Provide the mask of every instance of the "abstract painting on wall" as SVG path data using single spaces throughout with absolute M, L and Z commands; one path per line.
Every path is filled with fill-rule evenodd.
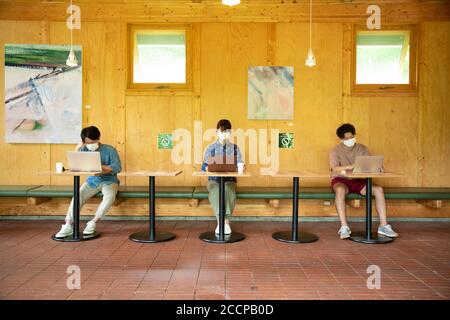
M 248 119 L 277 120 L 293 120 L 294 102 L 294 72 L 293 67 L 277 66 L 256 66 L 248 68 Z
M 72 46 L 78 62 L 78 66 L 73 67 L 67 66 L 66 62 L 71 46 L 57 45 L 29 45 L 5 44 L 5 143 L 78 143 L 82 124 L 82 69 L 81 65 L 82 51 L 81 46 Z

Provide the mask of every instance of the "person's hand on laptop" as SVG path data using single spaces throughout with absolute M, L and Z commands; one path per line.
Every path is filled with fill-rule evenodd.
M 110 173 L 111 171 L 112 173 L 112 168 L 108 166 L 104 165 L 102 165 L 102 172 L 100 173 L 94 174 L 97 176 L 98 176 Z
M 350 165 L 349 165 L 345 167 L 345 171 L 348 172 L 352 172 L 354 168 L 354 164 Z

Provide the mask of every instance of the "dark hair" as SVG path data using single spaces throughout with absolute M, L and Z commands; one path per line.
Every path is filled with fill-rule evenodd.
M 229 120 L 225 119 L 221 119 L 217 124 L 217 129 L 221 129 L 222 131 L 231 129 L 232 128 L 231 123 Z
M 356 133 L 355 127 L 351 124 L 350 123 L 346 123 L 344 124 L 343 124 L 338 128 L 336 132 L 337 136 L 341 139 L 343 139 L 345 135 L 345 133 L 349 132 L 355 135 Z
M 85 139 L 86 137 L 92 140 L 98 140 L 100 137 L 100 132 L 98 128 L 94 126 L 88 126 L 90 127 L 83 128 L 81 132 L 81 136 L 82 142 L 85 142 Z

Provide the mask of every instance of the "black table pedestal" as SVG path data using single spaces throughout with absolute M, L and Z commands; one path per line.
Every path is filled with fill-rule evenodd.
M 352 232 L 350 239 L 356 242 L 358 242 L 368 244 L 375 244 L 388 243 L 393 241 L 393 239 L 385 236 L 376 234 L 377 235 L 371 235 L 370 238 L 367 236 L 366 232 L 362 231 L 360 232 Z
M 291 243 L 308 243 L 316 241 L 320 238 L 314 234 L 303 232 L 299 232 L 298 227 L 298 205 L 299 199 L 298 195 L 299 189 L 299 177 L 293 177 L 293 198 L 292 221 L 292 231 L 286 231 L 276 232 L 272 234 L 273 239 L 284 242 Z
M 219 177 L 219 234 L 216 234 L 215 231 L 209 232 L 205 232 L 199 235 L 199 238 L 204 241 L 210 243 L 228 243 L 237 242 L 245 239 L 245 235 L 236 232 L 232 232 L 232 234 L 226 235 L 224 231 L 225 225 L 225 213 L 226 209 L 225 204 L 225 177 Z
M 205 232 L 200 234 L 199 238 L 202 240 L 206 242 L 213 243 L 228 243 L 237 242 L 242 240 L 245 239 L 245 235 L 236 232 L 232 232 L 232 234 L 227 235 L 223 235 L 222 239 L 220 235 L 221 234 L 216 234 L 215 231 L 208 231 L 210 232 Z
M 95 231 L 93 234 L 88 235 L 80 234 L 79 227 L 80 202 L 80 192 L 79 194 L 80 186 L 80 176 L 74 176 L 73 191 L 73 232 L 72 236 L 68 236 L 64 238 L 57 238 L 55 233 L 52 237 L 53 240 L 63 242 L 76 242 L 94 239 L 101 234 Z
M 134 233 L 129 236 L 129 239 L 136 242 L 145 243 L 154 243 L 167 241 L 172 239 L 175 238 L 175 235 L 171 233 L 167 232 L 156 232 L 152 238 L 150 234 L 148 231 L 143 231 L 141 232 Z
M 167 241 L 176 238 L 174 234 L 167 232 L 156 232 L 155 227 L 156 222 L 155 221 L 155 176 L 150 176 L 149 179 L 149 231 L 146 231 L 134 233 L 129 236 L 129 239 L 135 242 L 144 243 L 155 243 Z
M 73 236 L 68 236 L 64 238 L 58 238 L 55 236 L 56 234 L 51 237 L 53 240 L 63 242 L 77 242 L 81 241 L 90 240 L 98 237 L 100 234 L 100 233 L 96 231 L 92 234 L 88 235 L 80 234 L 78 238 L 74 238 Z
M 292 243 L 308 243 L 313 242 L 318 240 L 318 236 L 314 234 L 306 232 L 302 232 L 298 233 L 297 237 L 293 237 L 292 232 L 293 231 L 279 231 L 281 232 L 276 232 L 272 234 L 273 239 L 283 242 Z
M 372 227 L 372 178 L 367 177 L 366 180 L 366 197 L 365 195 L 366 203 L 366 232 L 352 232 L 350 239 L 357 242 L 368 244 L 379 244 L 392 242 L 395 239 L 381 235 L 373 234 Z

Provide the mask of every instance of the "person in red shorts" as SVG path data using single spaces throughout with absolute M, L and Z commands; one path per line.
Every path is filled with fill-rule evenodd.
M 341 227 L 338 232 L 342 240 L 350 237 L 351 231 L 347 223 L 346 216 L 346 211 L 345 198 L 348 193 L 356 193 L 364 196 L 366 193 L 366 184 L 365 179 L 350 179 L 339 177 L 336 173 L 343 171 L 352 172 L 354 165 L 356 156 L 364 156 L 369 155 L 368 148 L 364 145 L 356 142 L 356 132 L 355 127 L 351 124 L 347 123 L 342 125 L 337 129 L 336 133 L 341 142 L 331 150 L 329 155 L 330 159 L 331 177 L 332 177 L 331 184 L 333 190 L 335 194 L 335 202 L 338 215 L 341 223 Z M 386 217 L 386 207 L 383 187 L 374 184 L 372 188 L 372 192 L 375 197 L 375 202 L 380 222 L 378 230 L 378 234 L 390 237 L 398 237 L 398 235 L 387 222 Z

